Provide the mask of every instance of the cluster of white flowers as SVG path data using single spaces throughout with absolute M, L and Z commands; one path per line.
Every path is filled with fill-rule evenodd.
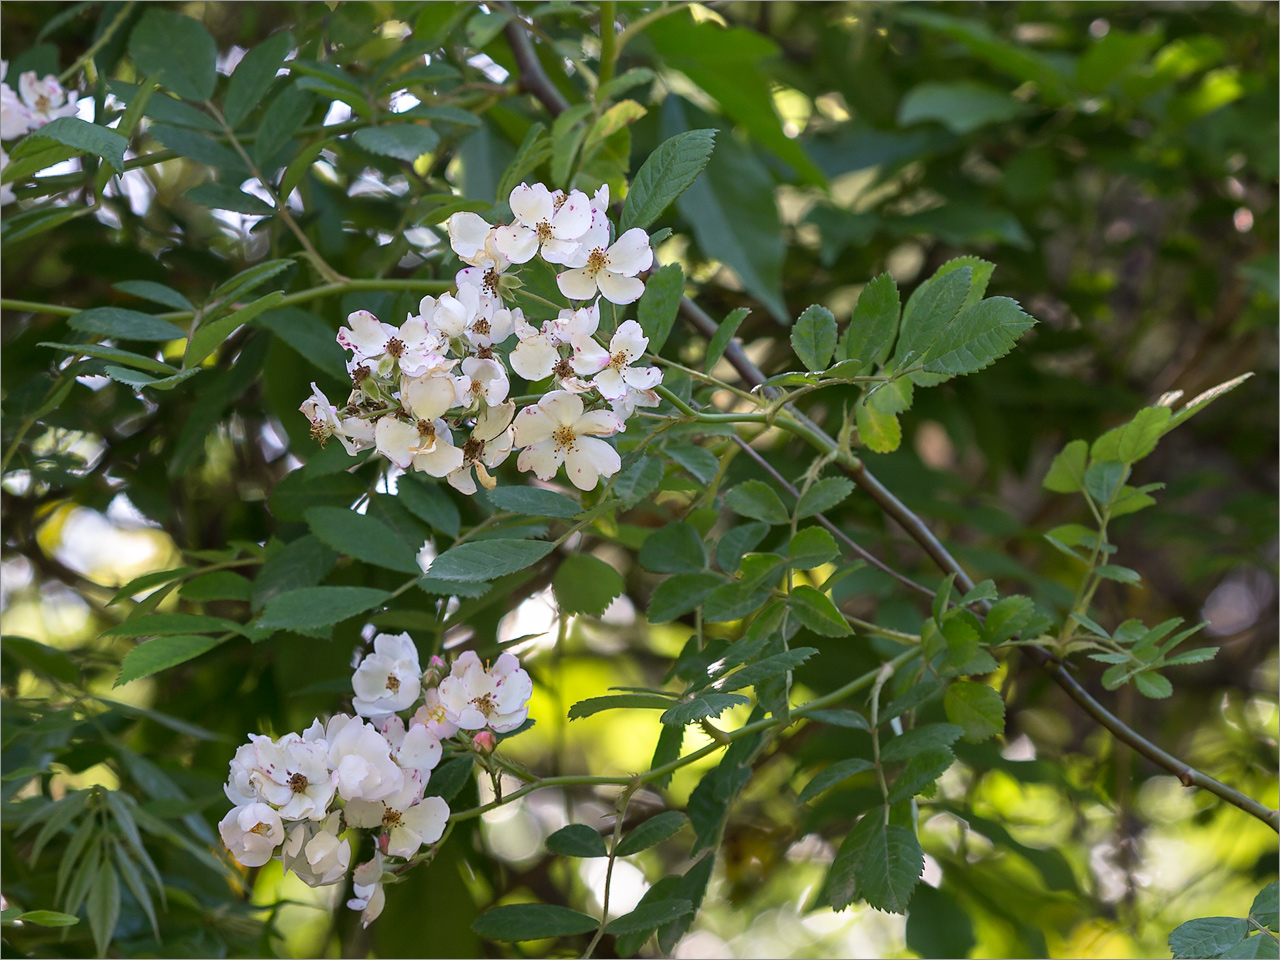
M 17 93 L 5 82 L 9 63 L 0 59 L 0 140 L 8 141 L 26 135 L 56 118 L 75 115 L 77 111 L 77 103 L 51 74 L 40 79 L 34 70 L 25 72 L 19 77 Z M 0 185 L 0 206 L 12 202 L 15 198 L 11 184 Z M 8 165 L 8 153 L 0 147 L 0 172 Z
M 616 305 L 639 299 L 645 284 L 636 275 L 653 265 L 648 236 L 640 228 L 629 230 L 610 245 L 607 185 L 590 198 L 580 191 L 550 191 L 544 184 L 520 185 L 509 195 L 515 223 L 494 227 L 474 213 L 456 213 L 447 223 L 452 248 L 467 266 L 456 274 L 456 293 L 422 298 L 418 312 L 396 328 L 366 311 L 353 312 L 338 333 L 338 343 L 352 355 L 347 365 L 354 387 L 345 405 L 336 407 L 317 387 L 301 407 L 319 441 L 336 436 L 351 454 L 372 447 L 397 466 L 444 478 L 460 492 L 475 494 L 477 480 L 489 490 L 496 484 L 489 472 L 519 448 L 518 467 L 549 481 L 563 464 L 574 485 L 588 491 L 620 469 L 620 457 L 603 438 L 621 432 L 636 408 L 657 406 L 661 370 L 635 365 L 649 344 L 638 322 L 623 321 L 605 345 L 600 334 L 599 294 Z M 574 304 L 538 327 L 527 321 L 521 308 L 508 304 L 523 286 L 513 268 L 535 257 L 569 268 L 557 275 L 559 290 Z M 510 396 L 509 370 L 532 383 L 552 379 L 553 389 L 519 411 Z M 455 431 L 468 431 L 459 445 Z
M 451 811 L 443 798 L 423 796 L 432 770 L 441 762 L 445 748 L 488 755 L 496 745 L 494 734 L 513 731 L 526 720 L 533 682 L 514 656 L 505 653 L 487 668 L 471 650 L 460 655 L 448 671 L 442 659 L 433 656 L 424 675 L 416 647 L 408 634 L 376 636 L 373 651 L 360 661 L 353 676 L 355 716 L 340 714 L 323 723 L 318 719 L 300 735 L 292 732 L 278 739 L 253 734 L 235 753 L 224 790 L 234 807 L 218 825 L 222 840 L 238 863 L 258 868 L 277 855 L 285 868 L 313 887 L 343 882 L 351 866 L 352 840 L 342 835 L 349 829 L 377 831 L 374 857 L 354 868 L 354 896 L 347 906 L 360 911 L 366 927 L 381 911 L 386 899 L 382 888 L 384 860 L 407 861 L 442 837 Z

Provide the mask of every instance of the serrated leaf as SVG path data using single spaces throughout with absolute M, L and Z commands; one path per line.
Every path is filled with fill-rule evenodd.
M 1274 931 L 1280 930 L 1280 884 L 1274 881 L 1264 887 L 1254 899 L 1249 912 L 1249 917 L 1260 925 Z
M 902 438 L 901 426 L 896 415 L 882 413 L 861 402 L 856 409 L 856 423 L 860 441 L 872 451 L 878 453 L 890 453 L 900 446 Z
M 927 382 L 934 383 L 955 376 L 977 372 L 1008 353 L 1019 338 L 1035 324 L 1035 320 L 1027 315 L 1016 301 L 1005 297 L 988 298 L 964 309 L 944 327 L 926 353 L 924 372 L 930 375 Z
M 874 769 L 874 763 L 861 758 L 850 758 L 832 764 L 812 778 L 798 796 L 797 802 L 805 803 L 842 782 L 866 771 Z
M 778 495 L 768 484 L 758 480 L 749 480 L 731 489 L 725 496 L 725 505 L 734 512 L 745 517 L 774 525 L 787 524 L 790 519 L 789 514 Z
M 852 632 L 843 616 L 832 600 L 820 591 L 807 585 L 801 585 L 794 588 L 789 595 L 788 600 L 789 609 L 805 627 L 823 636 L 838 637 L 849 636 Z
M 1133 680 L 1135 686 L 1141 694 L 1152 699 L 1165 699 L 1172 695 L 1173 689 L 1171 682 L 1161 674 L 1153 671 L 1144 671 L 1134 675 Z
M 255 625 L 264 629 L 289 630 L 327 627 L 363 613 L 385 602 L 391 595 L 388 591 L 356 586 L 321 586 L 298 589 L 279 594 L 270 600 Z
M 246 53 L 232 74 L 223 98 L 223 114 L 231 128 L 237 127 L 259 105 L 275 79 L 278 70 L 294 44 L 294 38 L 287 29 L 269 37 Z
M 730 312 L 720 324 L 708 344 L 704 364 L 705 369 L 709 371 L 719 361 L 743 322 L 750 312 L 749 308 L 741 307 Z
M 582 511 L 582 506 L 568 497 L 554 491 L 530 486 L 500 486 L 487 493 L 489 501 L 498 509 L 528 516 L 549 517 L 568 519 L 578 516 Z
M 305 518 L 313 534 L 322 542 L 342 553 L 364 562 L 400 572 L 418 575 L 422 573 L 415 551 L 407 545 L 383 522 L 373 517 L 340 507 L 319 506 L 306 509 Z M 433 565 L 431 576 L 441 578 Z
M 584 824 L 571 824 L 552 833 L 546 840 L 546 848 L 551 853 L 578 858 L 608 857 L 608 847 L 603 837 L 595 830 Z
M 144 341 L 166 341 L 185 338 L 186 332 L 173 324 L 142 312 L 115 307 L 99 307 L 82 311 L 69 318 L 68 325 L 73 329 L 83 332 L 118 339 Z
M 693 912 L 693 904 L 687 899 L 673 898 L 648 903 L 639 906 L 631 912 L 608 923 L 606 927 L 606 932 L 617 935 L 655 929 L 659 926 L 676 920 Z
M 711 156 L 717 131 L 713 129 L 698 129 L 677 134 L 662 143 L 650 154 L 635 175 L 625 201 L 618 228 L 620 234 L 634 227 L 647 228 L 688 188 L 703 170 Z
M 220 638 L 211 636 L 179 635 L 175 636 L 162 636 L 138 645 L 128 652 L 122 662 L 119 674 L 113 686 L 118 686 L 188 661 L 207 652 L 220 644 Z
M 565 907 L 542 904 L 509 904 L 493 908 L 480 915 L 471 925 L 471 929 L 480 936 L 496 941 L 517 941 L 543 939 L 589 933 L 599 925 L 596 919 Z
M 811 371 L 825 370 L 829 363 L 837 344 L 837 328 L 835 319 L 830 310 L 823 306 L 815 304 L 807 308 L 800 316 L 792 328 L 790 339 L 794 351 L 806 368 Z
M 376 127 L 364 127 L 354 132 L 351 137 L 357 145 L 374 154 L 412 163 L 421 156 L 434 150 L 439 145 L 439 136 L 430 126 L 412 123 L 402 123 Z
M 1024 628 L 1030 621 L 1034 614 L 1034 605 L 1030 598 L 1019 595 L 1014 595 L 1002 599 L 993 604 L 985 619 L 983 633 L 983 642 L 989 644 L 998 644 L 1010 639 Z
M 217 45 L 200 22 L 190 17 L 158 7 L 149 7 L 130 33 L 129 54 L 142 75 L 149 76 L 159 74 L 160 83 L 183 99 L 199 103 L 209 99 L 215 90 Z
M 972 280 L 972 268 L 963 267 L 958 270 L 937 274 L 921 284 L 906 303 L 901 323 L 901 330 L 893 359 L 893 366 L 899 369 L 920 364 L 943 331 L 957 315 L 965 302 Z
M 985 684 L 969 681 L 955 681 L 948 687 L 944 697 L 944 709 L 948 720 L 962 728 L 965 739 L 971 742 L 979 742 L 1003 732 L 1005 721 L 1005 705 L 998 692 Z
M 891 805 L 909 800 L 927 788 L 954 763 L 955 757 L 951 750 L 945 747 L 927 747 L 914 754 L 907 762 L 890 787 L 887 800 Z
M 129 142 L 121 134 L 104 126 L 92 123 L 74 116 L 57 118 L 45 124 L 29 135 L 13 148 L 11 155 L 12 162 L 17 162 L 48 148 L 50 142 L 56 143 L 73 150 L 97 156 L 110 165 L 118 175 L 124 173 L 124 154 Z
M 684 294 L 684 276 L 680 264 L 672 263 L 655 270 L 648 278 L 644 291 L 637 305 L 637 319 L 648 339 L 647 351 L 655 355 L 660 352 L 672 329 Z
M 181 293 L 165 285 L 153 281 L 139 280 L 115 282 L 112 286 L 117 291 L 169 307 L 175 310 L 191 311 L 195 309 L 192 303 Z
M 656 458 L 642 455 L 631 467 L 623 469 L 612 481 L 611 491 L 613 495 L 627 505 L 636 503 L 648 497 L 661 484 L 664 474 L 663 464 Z
M 430 577 L 441 580 L 474 581 L 489 580 L 520 571 L 542 560 L 555 549 L 555 544 L 548 541 L 503 539 L 463 543 L 451 548 L 436 558 L 429 570 Z
M 842 844 L 841 853 L 852 858 L 852 873 L 856 883 L 857 895 L 874 908 L 893 913 L 905 913 L 911 894 L 923 871 L 923 855 L 914 832 L 897 824 L 886 824 L 882 811 L 877 808 L 864 815 L 846 842 L 853 841 L 849 850 Z M 836 863 L 832 864 L 832 872 L 836 872 Z
M 658 586 L 650 597 L 647 613 L 649 623 L 665 623 L 691 612 L 705 601 L 714 591 L 725 583 L 724 578 L 712 573 L 694 573 L 673 575 Z
M 688 522 L 678 521 L 666 525 L 650 534 L 645 540 L 637 556 L 637 560 L 642 567 L 656 573 L 696 573 L 706 569 L 706 558 L 704 544 L 696 529 Z
M 652 847 L 676 834 L 688 821 L 687 815 L 679 811 L 666 811 L 655 816 L 634 828 L 622 838 L 614 852 L 617 857 L 630 856 Z
M 416 516 L 427 523 L 434 529 L 450 537 L 458 537 L 461 522 L 458 508 L 443 489 L 435 483 L 417 480 L 411 475 L 401 476 L 397 486 L 396 498 Z M 546 508 L 547 503 L 543 501 L 539 504 L 540 509 Z M 505 488 L 500 487 L 490 494 L 491 502 L 493 494 Z
M 1172 412 L 1166 406 L 1143 408 L 1127 423 L 1108 431 L 1095 440 L 1090 449 L 1090 456 L 1096 462 L 1115 460 L 1130 465 L 1153 452 L 1161 436 L 1168 431 Z
M 751 664 L 715 683 L 715 689 L 722 691 L 732 691 L 759 684 L 793 670 L 818 652 L 813 647 L 800 647 L 770 656 Z
M 815 526 L 798 531 L 788 544 L 788 562 L 793 566 L 803 569 L 811 569 L 831 561 L 840 554 L 833 537 L 825 528 Z
M 141 637 L 235 631 L 240 629 L 239 625 L 229 620 L 201 615 L 181 613 L 165 613 L 146 616 L 128 620 L 103 631 L 101 636 L 134 638 Z
M 659 718 L 664 725 L 681 726 L 703 719 L 717 717 L 727 709 L 750 702 L 748 698 L 737 694 L 705 693 L 689 701 L 678 704 L 667 709 Z
M 1169 936 L 1168 943 L 1175 960 L 1183 960 L 1187 958 L 1218 957 L 1225 951 L 1243 940 L 1249 933 L 1249 922 L 1244 919 L 1221 917 L 1197 918 L 1182 924 L 1173 930 Z
M 939 747 L 949 747 L 965 733 L 964 729 L 952 723 L 929 723 L 906 731 L 901 735 L 882 740 L 880 755 L 882 762 L 889 763 L 905 760 L 927 749 Z
M 859 712 L 848 709 L 820 709 L 805 712 L 804 716 L 808 719 L 839 727 L 869 731 L 870 725 L 866 718 Z
M 624 591 L 625 583 L 622 577 L 608 564 L 594 556 L 583 554 L 575 554 L 566 558 L 560 565 L 553 579 L 553 590 L 561 611 L 566 614 L 584 614 L 594 617 L 601 616 L 612 601 Z
M 890 274 L 886 273 L 878 276 L 864 287 L 852 314 L 844 346 L 844 359 L 859 361 L 864 368 L 883 363 L 890 353 L 897 333 L 900 311 L 900 298 L 896 282 Z
M 568 719 L 573 720 L 584 718 L 606 710 L 615 709 L 668 709 L 673 703 L 672 698 L 651 694 L 630 693 L 603 696 L 586 699 L 573 704 L 568 711 Z
M 727 531 L 716 544 L 716 561 L 725 573 L 734 574 L 741 566 L 744 555 L 759 545 L 770 530 L 770 524 L 757 522 L 734 527 Z
M 830 477 L 818 481 L 812 485 L 800 496 L 796 510 L 796 519 L 804 519 L 826 511 L 839 504 L 853 492 L 854 484 L 849 479 L 842 477 Z

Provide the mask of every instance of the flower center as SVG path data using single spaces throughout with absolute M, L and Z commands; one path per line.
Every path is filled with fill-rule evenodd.
M 572 451 L 576 445 L 576 435 L 572 427 L 566 426 L 560 426 L 555 429 L 552 435 L 557 451 L 564 450 Z
M 416 425 L 420 436 L 425 439 L 432 438 L 435 436 L 435 430 L 434 423 L 426 419 L 419 419 Z M 388 685 L 390 683 L 393 678 L 389 678 Z M 398 679 L 396 682 L 398 688 Z
M 608 367 L 619 371 L 628 365 L 630 358 L 626 351 L 618 351 L 609 358 Z
M 482 346 L 477 349 L 476 354 L 477 359 L 493 359 L 493 353 L 490 346 Z M 487 334 L 487 330 L 484 332 Z
M 393 337 L 387 341 L 386 348 L 386 352 L 392 356 L 398 358 L 404 353 L 405 348 L 405 344 L 397 338 Z
M 309 782 L 306 776 L 299 772 L 291 775 L 288 784 L 292 792 L 296 794 L 304 792 L 308 786 Z
M 562 380 L 572 377 L 574 373 L 571 363 L 568 359 L 563 358 L 553 366 L 553 372 L 556 377 Z
M 561 192 L 553 197 L 553 203 L 555 211 L 558 212 L 568 200 L 568 195 L 562 192 Z
M 483 452 L 485 444 L 482 440 L 472 437 L 467 440 L 462 447 L 464 462 L 470 463 L 479 460 Z
M 607 267 L 608 261 L 605 251 L 601 248 L 594 248 L 589 255 L 586 267 L 589 272 L 594 275 Z
M 552 238 L 552 229 L 548 221 L 542 220 L 537 223 L 535 230 L 539 243 L 544 243 Z
M 386 683 L 386 689 L 393 694 L 398 693 L 402 682 L 393 674 L 388 676 Z
M 479 379 L 472 379 L 469 389 L 470 393 L 476 396 L 479 396 L 485 391 L 485 383 Z
M 331 433 L 327 425 L 322 422 L 315 422 L 311 424 L 310 435 L 312 439 L 317 441 L 323 448 L 331 435 Z
M 383 827 L 389 829 L 399 825 L 401 820 L 401 812 L 388 807 L 384 812 L 382 819 L 382 823 Z
M 482 336 L 487 336 L 491 331 L 491 326 L 488 319 L 481 317 L 472 324 L 472 331 L 475 335 Z
M 482 696 L 474 698 L 469 703 L 487 717 L 497 708 L 494 702 L 491 694 L 487 693 Z
M 351 373 L 353 384 L 358 387 L 366 379 L 370 376 L 371 371 L 367 366 L 359 365 Z
M 36 99 L 36 109 L 38 112 L 45 113 L 51 108 L 51 99 L 46 95 L 40 94 Z
M 495 297 L 499 295 L 499 290 L 500 276 L 496 269 L 490 268 L 485 273 L 482 282 L 482 286 L 489 295 Z
M 263 822 L 259 822 L 247 832 L 259 835 L 268 835 L 271 829 L 269 824 Z

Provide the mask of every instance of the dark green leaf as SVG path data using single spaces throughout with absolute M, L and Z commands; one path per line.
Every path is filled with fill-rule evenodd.
M 472 925 L 472 931 L 490 940 L 505 941 L 515 941 L 543 939 L 589 933 L 598 927 L 598 920 L 565 907 L 541 904 L 509 904 L 493 908 L 480 915 Z
M 151 281 L 140 280 L 118 282 L 112 285 L 115 290 L 178 310 L 193 311 L 195 306 L 181 293 L 165 285 Z
M 190 338 L 184 357 L 184 364 L 188 367 L 194 367 L 215 351 L 235 330 L 277 304 L 283 297 L 282 291 L 274 291 L 236 310 L 227 316 L 198 325 Z
M 1025 112 L 1025 106 L 1006 92 L 982 83 L 967 81 L 951 81 L 944 83 L 929 82 L 920 84 L 906 94 L 900 103 L 898 110 L 898 123 L 905 126 L 926 121 L 938 122 L 957 135 L 966 134 L 987 124 L 1004 122 L 1016 118 Z
M 684 287 L 683 271 L 679 264 L 667 264 L 652 273 L 646 283 L 645 290 L 637 305 L 637 318 L 649 342 L 647 348 L 648 352 L 658 355 L 672 330 L 683 297 Z
M 675 726 L 682 726 L 702 719 L 718 717 L 724 710 L 750 702 L 747 697 L 736 694 L 705 693 L 689 701 L 678 704 L 667 709 L 660 717 L 662 723 Z
M 586 554 L 573 554 L 562 561 L 553 580 L 553 588 L 560 610 L 566 614 L 584 614 L 594 617 L 601 616 L 613 600 L 625 590 L 625 583 L 620 575 L 608 564 L 596 557 Z
M 237 127 L 258 107 L 272 84 L 286 56 L 295 44 L 293 36 L 287 29 L 271 36 L 245 54 L 230 78 L 223 100 L 223 110 L 225 118 L 231 127 Z
M 655 929 L 660 926 L 692 913 L 694 908 L 689 900 L 673 898 L 640 905 L 630 913 L 609 922 L 605 932 L 616 935 Z
M 435 559 L 428 572 L 431 578 L 442 580 L 473 581 L 489 580 L 525 569 L 543 559 L 555 549 L 554 543 L 544 541 L 503 539 L 463 543 L 446 551 Z
M 580 504 L 568 497 L 550 490 L 528 486 L 500 486 L 488 492 L 488 499 L 497 509 L 530 516 L 570 519 L 580 514 L 583 508 Z
M 756 685 L 789 672 L 817 653 L 817 649 L 810 647 L 799 647 L 794 649 L 771 655 L 732 674 L 716 683 L 716 689 L 728 692 Z
M 411 163 L 421 156 L 434 150 L 439 143 L 439 137 L 430 126 L 410 123 L 358 129 L 352 136 L 355 143 L 369 152 Z
M 221 642 L 218 637 L 190 635 L 161 636 L 136 646 L 127 653 L 121 665 L 120 672 L 113 686 L 118 686 L 180 664 L 206 653 Z
M 216 209 L 222 209 L 253 216 L 271 216 L 274 212 L 274 208 L 255 196 L 248 194 L 233 186 L 219 183 L 205 183 L 188 190 L 185 196 L 194 203 Z
M 1034 605 L 1028 596 L 1013 595 L 996 602 L 986 615 L 983 632 L 983 642 L 989 644 L 998 644 L 1010 639 L 1022 630 L 1031 620 L 1034 614 Z
M 1004 731 L 1005 705 L 998 692 L 985 684 L 969 681 L 955 681 L 948 688 L 944 697 L 944 706 L 947 717 L 953 723 L 963 728 L 965 739 L 975 743 L 987 739 Z
M 86 912 L 92 934 L 99 956 L 104 956 L 119 919 L 121 900 L 118 875 L 113 864 L 105 859 L 101 864 L 88 895 Z
M 719 361 L 743 322 L 750 312 L 749 308 L 739 307 L 729 313 L 717 328 L 708 344 L 704 363 L 705 369 L 709 371 Z
M 794 588 L 789 595 L 788 602 L 790 608 L 800 622 L 809 629 L 823 636 L 839 637 L 851 635 L 852 631 L 843 616 L 832 600 L 819 590 L 806 585 L 801 585 Z
M 897 333 L 900 310 L 899 290 L 892 276 L 886 273 L 875 278 L 863 289 L 853 312 L 846 338 L 844 353 L 845 359 L 860 361 L 866 369 L 875 364 L 882 364 L 889 354 Z
M 306 510 L 305 518 L 314 535 L 332 548 L 361 561 L 405 573 L 422 574 L 414 552 L 384 523 L 372 517 L 339 507 L 317 506 Z M 440 578 L 433 566 L 432 576 Z
M 831 477 L 818 481 L 802 494 L 797 505 L 796 514 L 798 519 L 803 519 L 826 511 L 837 505 L 850 495 L 854 488 L 853 482 L 843 477 Z
M 804 714 L 807 719 L 835 726 L 869 731 L 871 729 L 868 721 L 862 714 L 856 711 L 847 709 L 822 709 L 809 711 Z
M 948 723 L 930 723 L 906 731 L 901 735 L 889 738 L 883 738 L 880 754 L 882 762 L 887 763 L 905 760 L 928 748 L 941 746 L 948 747 L 963 735 L 964 731 L 961 727 Z
M 619 498 L 625 505 L 632 505 L 646 498 L 655 491 L 662 481 L 664 474 L 663 462 L 653 457 L 643 456 L 631 466 L 622 470 L 612 481 L 611 491 L 613 496 Z
M 635 227 L 647 228 L 689 187 L 703 170 L 711 156 L 717 131 L 713 129 L 700 129 L 683 132 L 669 138 L 650 154 L 635 175 L 625 201 L 618 228 L 620 233 Z
M 703 542 L 696 529 L 687 522 L 680 521 L 668 524 L 650 534 L 645 540 L 636 558 L 642 567 L 656 573 L 697 573 L 707 568 Z
M 457 537 L 460 530 L 460 517 L 458 509 L 445 491 L 437 483 L 417 479 L 411 474 L 399 478 L 396 494 L 399 502 L 434 529 L 451 537 Z M 546 503 L 541 503 L 538 509 L 546 509 Z M 503 489 L 498 487 L 494 494 Z
M 833 538 L 823 527 L 809 527 L 800 531 L 791 540 L 788 546 L 788 559 L 791 565 L 804 569 L 811 569 L 831 561 L 840 554 Z
M 153 341 L 164 341 L 185 338 L 186 332 L 171 323 L 141 312 L 115 307 L 100 307 L 78 312 L 67 321 L 71 328 L 82 332 L 124 340 Z
M 1009 352 L 1018 338 L 1035 324 L 1016 301 L 1005 297 L 988 298 L 964 309 L 942 329 L 925 354 L 925 373 L 930 375 L 926 381 L 917 377 L 917 382 L 936 383 L 951 377 L 977 372 Z
M 918 885 L 912 894 L 906 927 L 906 941 L 909 949 L 924 958 L 944 958 L 967 957 L 976 943 L 972 919 L 946 888 L 936 888 L 926 883 Z
M 358 615 L 384 603 L 391 596 L 387 591 L 355 586 L 320 586 L 299 589 L 280 594 L 269 601 L 256 625 L 260 627 L 280 630 L 311 629 L 329 626 Z
M 888 798 L 890 804 L 898 803 L 909 800 L 927 788 L 954 763 L 955 757 L 951 750 L 945 747 L 925 747 L 912 755 L 890 787 Z
M 561 855 L 579 858 L 589 858 L 604 857 L 608 855 L 608 847 L 603 837 L 595 830 L 584 824 L 571 824 L 552 833 L 546 840 L 546 847 L 549 852 Z
M 726 582 L 720 577 L 710 572 L 673 575 L 658 586 L 650 597 L 647 615 L 650 623 L 666 623 L 690 612 L 703 603 L 708 596 Z
M 895 368 L 920 364 L 943 331 L 957 315 L 965 301 L 972 281 L 972 268 L 967 267 L 937 274 L 920 285 L 912 295 L 905 307 L 901 323 L 901 330 L 893 361 Z
M 1249 917 L 1260 925 L 1274 931 L 1280 930 L 1280 884 L 1274 881 L 1263 888 L 1254 899 L 1249 912 Z
M 103 632 L 102 636 L 133 638 L 147 636 L 159 636 L 234 631 L 239 629 L 238 624 L 220 618 L 181 613 L 165 613 L 130 619 Z
M 1244 939 L 1250 931 L 1248 920 L 1223 917 L 1206 917 L 1192 920 L 1182 924 L 1173 930 L 1169 936 L 1168 943 L 1175 959 L 1218 957 Z
M 666 811 L 655 816 L 634 828 L 620 841 L 614 852 L 616 857 L 626 857 L 643 851 L 669 838 L 679 831 L 688 821 L 687 815 L 678 811 Z
M 199 21 L 187 16 L 158 7 L 149 7 L 132 31 L 129 41 L 129 53 L 142 75 L 159 74 L 162 85 L 186 100 L 200 102 L 208 100 L 213 94 L 217 76 L 215 71 L 217 51 L 216 43 Z
M 42 126 L 13 148 L 10 159 L 15 162 L 48 147 L 49 141 L 99 157 L 105 161 L 119 174 L 124 173 L 124 154 L 129 142 L 116 131 L 73 116 L 57 118 Z
M 792 328 L 790 339 L 794 351 L 808 371 L 817 371 L 826 369 L 834 352 L 837 341 L 837 329 L 835 319 L 830 310 L 823 306 L 815 304 L 807 308 L 800 316 Z
M 842 782 L 868 770 L 874 769 L 874 763 L 861 758 L 852 758 L 833 763 L 810 780 L 798 796 L 797 802 L 805 803 Z
M 776 492 L 766 483 L 756 480 L 749 480 L 731 489 L 725 496 L 725 504 L 737 514 L 774 525 L 789 523 L 790 518 L 789 513 Z
M 573 720 L 587 717 L 606 710 L 615 709 L 661 709 L 665 710 L 671 706 L 673 701 L 669 698 L 653 694 L 630 693 L 604 696 L 586 699 L 572 705 L 568 712 L 568 719 Z

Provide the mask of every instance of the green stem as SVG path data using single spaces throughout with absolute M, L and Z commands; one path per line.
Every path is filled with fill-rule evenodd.
M 613 78 L 618 54 L 616 24 L 616 3 L 611 0 L 604 0 L 600 4 L 600 21 L 599 26 L 601 47 L 597 80 L 599 84 L 603 85 Z
M 103 32 L 101 36 L 69 67 L 58 76 L 58 83 L 64 86 L 70 79 L 109 42 L 119 28 L 128 18 L 136 4 L 136 0 L 129 0 Z

